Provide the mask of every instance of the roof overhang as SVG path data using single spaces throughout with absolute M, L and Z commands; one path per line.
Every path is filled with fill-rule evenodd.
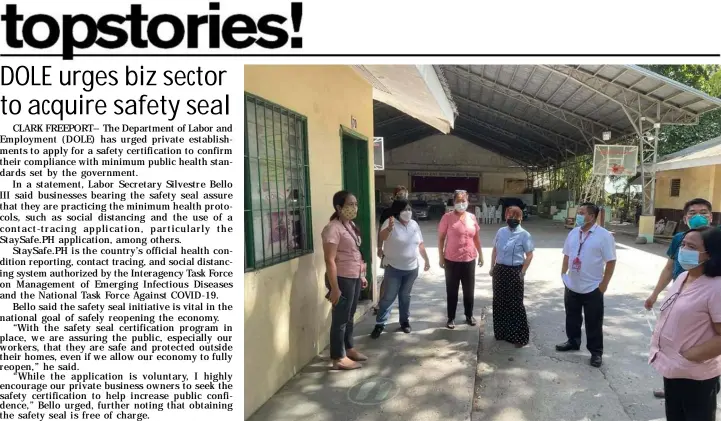
M 672 160 L 655 164 L 656 171 L 665 171 L 676 170 L 721 164 L 721 155 L 714 156 L 708 156 L 688 159 Z
M 373 96 L 374 100 L 384 103 L 436 129 L 442 133 L 448 134 L 454 126 L 456 111 L 444 82 L 432 65 L 355 65 L 354 69 L 374 87 Z
M 452 109 L 457 110 L 457 117 L 451 131 L 453 135 L 469 137 L 506 157 L 522 162 L 528 168 L 556 166 L 572 159 L 592 153 L 595 144 L 635 142 L 658 124 L 663 125 L 697 124 L 702 114 L 721 108 L 721 100 L 635 65 L 522 65 L 446 65 L 432 66 L 442 86 L 447 87 Z M 428 124 L 428 117 L 420 118 L 416 115 L 404 116 L 405 109 L 401 106 L 390 106 L 376 100 L 374 107 L 375 134 L 384 137 L 384 148 L 393 149 L 437 133 L 439 124 Z M 418 80 L 424 80 L 417 69 L 412 72 Z M 384 67 L 414 68 L 418 66 L 375 66 Z M 610 140 L 605 139 L 610 131 Z

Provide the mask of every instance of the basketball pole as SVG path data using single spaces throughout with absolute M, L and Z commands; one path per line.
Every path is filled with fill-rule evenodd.
M 656 107 L 656 120 L 640 115 L 637 120 L 633 119 L 625 107 L 623 109 L 637 133 L 639 140 L 640 152 L 642 199 L 642 215 L 639 222 L 637 243 L 652 243 L 654 239 L 655 211 L 655 194 L 656 174 L 657 152 L 659 136 L 660 136 L 661 104 L 657 102 Z M 654 132 L 653 136 L 643 128 L 645 122 L 653 124 Z

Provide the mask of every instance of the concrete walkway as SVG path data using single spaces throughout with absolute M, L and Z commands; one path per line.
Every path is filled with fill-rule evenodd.
M 604 364 L 599 370 L 588 365 L 590 355 L 585 349 L 585 334 L 581 352 L 557 353 L 554 345 L 565 341 L 563 287 L 560 275 L 562 260 L 561 248 L 568 231 L 544 221 L 526 224 L 526 228 L 533 234 L 537 249 L 527 277 L 525 299 L 531 330 L 531 344 L 519 350 L 504 342 L 493 340 L 492 306 L 487 306 L 484 335 L 479 353 L 479 386 L 474 403 L 473 420 L 513 421 L 578 420 L 664 420 L 663 401 L 652 397 L 652 389 L 662 387 L 662 380 L 647 363 L 650 333 L 648 314 L 643 309 L 643 302 L 653 287 L 665 260 L 665 246 L 656 244 L 638 246 L 630 236 L 617 236 L 617 267 L 605 299 L 604 350 Z M 482 302 L 490 303 L 490 290 L 484 288 L 480 291 Z
M 662 379 L 646 364 L 650 332 L 643 301 L 651 290 L 665 261 L 665 245 L 634 245 L 632 237 L 617 237 L 618 265 L 606 297 L 604 366 L 600 369 L 589 367 L 587 350 L 561 355 L 554 350 L 554 344 L 565 341 L 564 327 L 563 288 L 560 278 L 561 248 L 568 231 L 558 224 L 543 220 L 531 220 L 524 225 L 533 234 L 537 249 L 526 282 L 526 302 L 531 330 L 531 344 L 521 350 L 493 339 L 490 277 L 487 265 L 476 272 L 476 316 L 481 322 L 476 329 L 461 324 L 452 332 L 445 328 L 445 289 L 442 271 L 437 264 L 435 222 L 422 223 L 433 268 L 417 280 L 413 292 L 411 321 L 414 331 L 409 335 L 395 331 L 398 327 L 395 307 L 387 331 L 376 341 L 368 337 L 375 319 L 371 314 L 356 326 L 357 347 L 371 358 L 362 369 L 350 372 L 330 372 L 329 365 L 327 350 L 287 384 L 249 420 L 361 421 L 408 420 L 578 421 L 582 420 L 647 421 L 664 419 L 663 401 L 652 397 L 652 389 L 662 386 Z M 498 226 L 482 226 L 483 245 L 490 245 Z M 457 323 L 462 321 L 462 306 L 459 302 Z M 484 247 L 486 261 L 490 261 L 490 248 Z

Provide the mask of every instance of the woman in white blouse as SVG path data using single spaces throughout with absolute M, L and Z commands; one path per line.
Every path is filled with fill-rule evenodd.
M 395 200 L 392 206 L 392 216 L 384 222 L 379 234 L 381 240 L 384 244 L 383 266 L 385 266 L 383 295 L 380 300 L 375 327 L 370 337 L 377 339 L 383 331 L 389 317 L 392 306 L 397 296 L 399 304 L 399 320 L 401 329 L 406 333 L 411 333 L 411 327 L 409 322 L 410 310 L 411 290 L 419 272 L 418 257 L 419 251 L 425 262 L 424 270 L 428 271 L 431 267 L 424 245 L 420 227 L 417 222 L 412 219 L 412 211 L 408 200 Z

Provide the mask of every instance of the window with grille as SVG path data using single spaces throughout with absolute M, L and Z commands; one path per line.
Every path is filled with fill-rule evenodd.
M 246 93 L 245 98 L 245 146 L 244 150 L 245 168 L 245 190 L 244 207 L 245 229 L 245 271 L 255 270 L 282 262 L 313 252 L 307 138 L 307 121 L 305 117 L 283 107 Z
M 670 189 L 670 196 L 673 197 L 679 197 L 680 195 L 681 180 L 679 179 L 673 179 L 671 180 Z

